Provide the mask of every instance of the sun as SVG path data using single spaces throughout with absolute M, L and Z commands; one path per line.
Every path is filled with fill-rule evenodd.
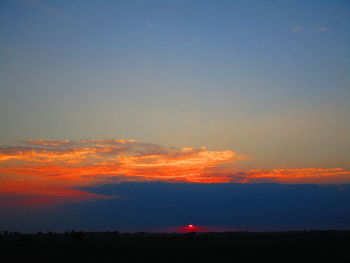
M 203 228 L 193 224 L 187 224 L 187 225 L 180 227 L 179 226 L 179 231 L 183 233 L 196 232 L 200 232 L 204 229 Z

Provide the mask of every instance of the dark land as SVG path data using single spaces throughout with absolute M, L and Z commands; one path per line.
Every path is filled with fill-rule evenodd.
M 53 233 L 42 233 L 32 234 L 10 233 L 3 231 L 0 237 L 0 262 L 7 262 L 133 262 L 144 262 L 149 260 L 155 262 L 235 262 L 266 259 L 278 262 L 308 260 L 328 260 L 328 262 L 350 262 L 350 231 L 302 231 L 280 232 L 243 232 L 201 233 L 170 233 L 166 234 L 150 233 L 89 232 L 79 232 L 71 231 L 63 234 Z

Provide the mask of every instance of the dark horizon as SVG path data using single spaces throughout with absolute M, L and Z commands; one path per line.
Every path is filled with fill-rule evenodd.
M 284 259 L 293 260 L 325 260 L 333 262 L 339 260 L 350 260 L 347 246 L 350 240 L 350 231 L 309 231 L 307 232 L 279 232 L 257 233 L 240 232 L 220 233 L 197 233 L 193 232 L 178 234 L 160 234 L 138 233 L 131 234 L 109 233 L 90 233 L 76 232 L 59 235 L 51 233 L 47 234 L 26 235 L 20 234 L 8 234 L 0 235 L 0 244 L 3 249 L 2 258 L 14 261 L 35 260 L 35 262 L 60 262 L 64 261 L 75 262 L 109 262 L 117 260 L 123 260 L 123 262 L 139 262 L 146 259 L 158 262 L 195 262 L 209 260 L 219 261 L 257 259 L 265 258 L 271 261 Z

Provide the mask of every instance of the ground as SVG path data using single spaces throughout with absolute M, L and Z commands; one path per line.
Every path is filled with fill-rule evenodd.
M 265 259 L 282 262 L 292 260 L 328 260 L 332 262 L 350 262 L 350 254 L 347 249 L 350 242 L 350 231 L 301 231 L 299 232 L 280 232 L 258 233 L 241 232 L 211 233 L 159 234 L 145 233 L 121 234 L 117 232 L 97 232 L 93 233 L 71 232 L 64 234 L 47 233 L 43 234 L 37 234 L 3 233 L 0 242 L 0 246 L 2 257 L 13 262 L 31 261 L 36 262 L 143 262 L 148 259 L 154 262 L 201 262 L 207 260 L 214 262 L 238 262 L 242 260 Z

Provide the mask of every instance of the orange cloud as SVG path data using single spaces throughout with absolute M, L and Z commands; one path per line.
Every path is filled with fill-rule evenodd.
M 240 173 L 239 177 L 234 179 L 238 179 L 237 182 L 249 183 L 264 182 L 284 183 L 301 184 L 335 184 L 350 183 L 350 172 L 340 168 L 325 169 L 317 168 L 310 168 L 294 169 L 280 168 L 282 169 L 260 170 L 253 170 Z
M 75 201 L 93 200 L 110 197 L 87 192 L 78 188 L 104 184 L 131 181 L 153 181 L 176 182 L 209 183 L 259 183 L 264 182 L 287 183 L 350 183 L 350 173 L 340 168 L 330 169 L 288 169 L 254 170 L 238 172 L 224 166 L 248 158 L 229 150 L 219 151 L 212 151 L 202 147 L 198 149 L 190 147 L 181 148 L 169 147 L 132 140 L 99 139 L 79 140 L 75 141 L 67 140 L 44 140 L 21 140 L 17 146 L 0 146 L 0 197 L 8 203 L 15 204 L 57 204 Z

